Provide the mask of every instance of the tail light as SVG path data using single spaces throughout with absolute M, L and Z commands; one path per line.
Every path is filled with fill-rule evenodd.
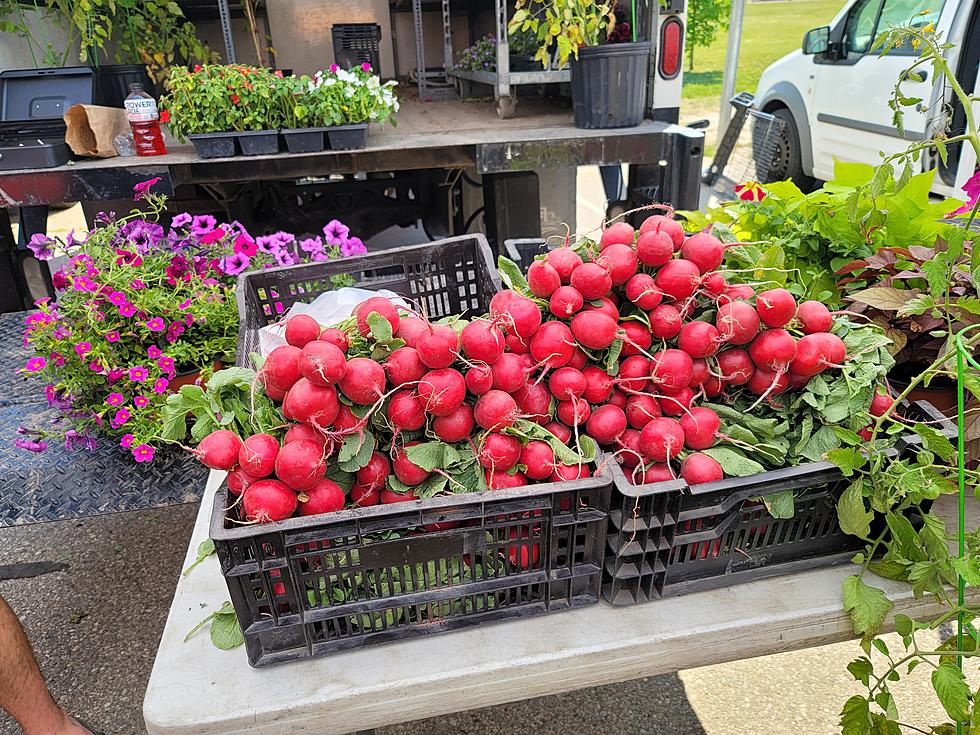
M 681 72 L 683 60 L 683 36 L 684 28 L 680 19 L 675 16 L 670 16 L 663 22 L 660 32 L 660 50 L 658 68 L 660 76 L 665 79 L 673 79 Z

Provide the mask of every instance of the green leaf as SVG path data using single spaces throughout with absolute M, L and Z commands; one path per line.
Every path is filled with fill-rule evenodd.
M 941 253 L 936 255 L 933 259 L 928 260 L 921 265 L 921 271 L 925 274 L 929 287 L 931 295 L 935 298 L 943 298 L 949 285 L 949 280 L 948 275 L 949 267 Z
M 932 426 L 920 423 L 917 423 L 910 428 L 922 439 L 923 445 L 926 449 L 933 452 L 947 462 L 952 461 L 956 456 L 957 450 L 948 438 L 939 430 Z
M 873 636 L 879 632 L 888 613 L 894 606 L 881 590 L 868 585 L 857 575 L 852 575 L 844 579 L 843 588 L 844 609 L 850 614 L 855 634 L 867 637 Z
M 206 538 L 198 547 L 196 560 L 192 563 L 182 572 L 182 576 L 186 576 L 197 566 L 209 556 L 215 553 L 215 546 L 214 541 L 210 538 Z
M 581 462 L 593 462 L 598 454 L 598 446 L 591 436 L 582 433 L 579 438 L 579 448 L 581 451 Z
M 459 461 L 459 455 L 451 445 L 441 441 L 432 441 L 410 446 L 405 446 L 406 457 L 414 464 L 425 470 L 430 472 L 436 469 L 447 469 L 452 465 Z
M 244 638 L 236 615 L 230 603 L 226 603 L 215 613 L 211 622 L 210 635 L 212 643 L 221 650 L 230 650 L 244 643 Z
M 896 614 L 893 621 L 894 623 L 896 632 L 903 637 L 910 635 L 914 628 L 914 624 L 911 618 L 903 614 Z
M 721 446 L 715 446 L 701 451 L 716 460 L 721 466 L 726 476 L 731 477 L 743 477 L 758 474 L 766 470 L 761 464 L 745 456 L 741 451 Z
M 949 716 L 955 721 L 967 721 L 970 716 L 970 689 L 966 682 L 963 672 L 952 662 L 943 662 L 932 672 L 931 679 L 933 687 L 940 702 Z
M 864 696 L 854 695 L 847 700 L 842 709 L 840 721 L 841 735 L 870 735 L 870 703 Z
M 208 391 L 213 392 L 230 385 L 242 385 L 250 388 L 255 380 L 256 375 L 254 371 L 250 369 L 241 367 L 231 367 L 218 371 L 207 381 L 206 385 Z M 182 386 L 181 389 L 182 394 L 186 388 L 196 388 L 200 390 L 200 386 Z
M 846 668 L 851 673 L 855 680 L 860 682 L 867 686 L 871 675 L 873 674 L 873 665 L 869 658 L 862 656 L 849 663 Z
M 918 562 L 926 561 L 929 557 L 921 547 L 919 538 L 909 520 L 899 513 L 893 511 L 886 514 L 886 522 L 903 559 Z
M 341 488 L 345 494 L 349 492 L 354 482 L 354 474 L 350 472 L 346 472 L 339 467 L 335 462 L 329 462 L 327 468 L 325 477 L 337 483 Z
M 338 455 L 339 468 L 345 472 L 353 473 L 367 465 L 375 449 L 375 439 L 373 434 L 366 429 L 360 434 L 354 433 L 345 437 L 344 442 Z
M 501 255 L 499 256 L 497 265 L 502 279 L 507 286 L 525 296 L 530 296 L 531 292 L 526 279 L 519 267 L 515 262 Z
M 868 460 L 859 448 L 853 447 L 842 448 L 834 449 L 826 453 L 826 460 L 837 466 L 846 477 L 852 476 L 855 472 L 863 467 Z
M 847 533 L 866 540 L 870 533 L 870 524 L 874 517 L 873 513 L 867 510 L 864 501 L 862 480 L 858 479 L 850 484 L 842 494 L 837 504 L 838 521 L 842 530 Z
M 905 290 L 892 287 L 876 286 L 850 294 L 848 299 L 885 311 L 896 311 L 902 308 L 911 299 L 917 295 L 916 291 Z
M 618 368 L 618 360 L 623 347 L 623 341 L 617 337 L 610 347 L 604 364 L 607 373 L 611 375 L 616 375 Z
M 376 341 L 380 343 L 387 343 L 392 339 L 393 335 L 391 323 L 382 315 L 378 312 L 372 311 L 367 315 L 366 320 L 370 329 L 371 337 Z
M 781 519 L 788 519 L 793 517 L 795 513 L 795 493 L 791 490 L 786 490 L 769 495 L 761 496 L 761 499 L 769 512 L 774 518 Z

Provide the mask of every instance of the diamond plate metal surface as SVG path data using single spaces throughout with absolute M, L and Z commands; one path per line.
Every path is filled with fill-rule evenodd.
M 12 445 L 18 426 L 42 427 L 54 414 L 44 399 L 42 385 L 17 374 L 30 355 L 23 345 L 22 334 L 26 313 L 0 314 L 0 526 L 6 526 L 76 518 L 198 501 L 203 493 L 209 470 L 180 449 L 160 448 L 151 463 L 136 464 L 128 452 L 105 439 L 95 452 L 69 451 L 51 441 L 46 452 L 36 455 Z

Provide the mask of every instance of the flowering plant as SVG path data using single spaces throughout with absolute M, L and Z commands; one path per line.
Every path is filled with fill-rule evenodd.
M 493 35 L 488 34 L 469 47 L 460 52 L 455 68 L 464 71 L 496 71 L 497 38 Z
M 317 71 L 296 99 L 296 105 L 307 109 L 306 125 L 313 127 L 369 122 L 374 123 L 395 122 L 392 116 L 400 107 L 394 91 L 395 81 L 390 81 L 382 84 L 379 77 L 372 72 L 370 64 L 366 63 L 348 70 L 342 69 L 333 63 L 326 71 Z
M 336 219 L 323 228 L 323 235 L 304 238 L 283 231 L 253 238 L 239 222 L 219 223 L 210 215 L 178 214 L 167 229 L 158 222 L 167 198 L 148 192 L 153 181 L 137 185 L 137 196 L 147 203 L 148 213 L 136 211 L 122 218 L 100 213 L 96 227 L 82 239 L 71 233 L 64 242 L 41 234 L 33 236 L 29 246 L 39 260 L 50 260 L 58 249 L 68 256 L 68 265 L 52 274 L 57 300 L 43 299 L 26 319 L 25 343 L 34 353 L 20 371 L 44 379 L 46 400 L 61 413 L 50 427 L 42 430 L 21 428 L 14 444 L 33 451 L 43 451 L 52 438 L 63 440 L 67 448 L 95 448 L 97 435 L 112 436 L 140 462 L 151 460 L 162 431 L 162 409 L 175 378 L 185 372 L 209 373 L 217 362 L 235 354 L 239 318 L 234 293 L 237 276 L 245 270 L 283 266 L 366 253 L 363 243 Z M 352 283 L 349 274 L 333 278 L 335 287 Z

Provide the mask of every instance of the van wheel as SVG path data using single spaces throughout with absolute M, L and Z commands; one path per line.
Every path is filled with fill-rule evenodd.
M 761 171 L 757 172 L 762 183 L 791 179 L 804 193 L 814 188 L 815 180 L 803 172 L 799 135 L 792 113 L 786 108 L 776 110 L 772 114 L 784 123 L 780 133 L 768 140 L 771 153 L 771 164 L 766 172 Z M 767 157 L 759 149 L 763 141 L 754 139 L 753 144 L 756 160 Z

